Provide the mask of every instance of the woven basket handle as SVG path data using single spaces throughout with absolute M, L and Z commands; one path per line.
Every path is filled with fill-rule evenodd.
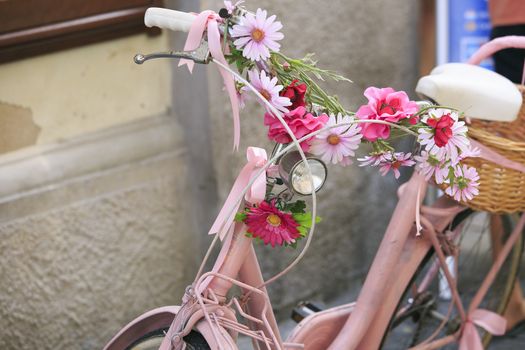
M 508 48 L 520 48 L 525 49 L 525 36 L 504 36 L 493 40 L 488 42 L 480 47 L 471 57 L 467 62 L 471 64 L 478 65 L 485 59 L 491 56 L 496 52 Z

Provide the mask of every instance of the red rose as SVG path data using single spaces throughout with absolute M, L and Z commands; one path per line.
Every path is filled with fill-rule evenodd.
M 452 127 L 455 121 L 449 114 L 445 114 L 439 119 L 428 118 L 427 123 L 428 125 L 435 129 L 435 133 L 434 138 L 435 144 L 439 147 L 443 147 L 447 144 L 449 139 L 453 136 Z
M 290 111 L 298 107 L 305 106 L 305 95 L 307 88 L 306 83 L 297 84 L 300 82 L 296 79 L 290 83 L 290 85 L 285 88 L 281 91 L 280 96 L 286 97 L 290 99 L 292 105 L 288 107 Z

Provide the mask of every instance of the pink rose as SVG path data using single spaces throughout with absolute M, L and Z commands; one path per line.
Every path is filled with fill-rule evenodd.
M 407 95 L 404 91 L 396 91 L 390 87 L 384 88 L 369 87 L 365 91 L 364 95 L 368 98 L 368 104 L 360 107 L 355 115 L 359 118 L 364 119 L 381 120 L 396 123 L 402 119 L 409 118 L 419 109 L 414 101 L 410 101 Z M 386 125 L 369 123 L 362 123 L 362 133 L 365 139 L 369 141 L 375 141 L 379 138 L 386 139 L 390 136 L 390 126 Z M 414 120 L 408 120 L 412 123 Z
M 305 107 L 301 106 L 285 114 L 283 118 L 297 139 L 299 139 L 313 132 L 322 128 L 328 121 L 329 117 L 325 114 L 316 117 L 306 111 Z M 284 144 L 292 142 L 292 140 L 279 120 L 271 114 L 266 113 L 264 117 L 264 124 L 269 127 L 268 135 L 269 139 Z M 301 143 L 301 147 L 304 151 L 308 151 L 310 147 L 311 139 L 308 139 Z

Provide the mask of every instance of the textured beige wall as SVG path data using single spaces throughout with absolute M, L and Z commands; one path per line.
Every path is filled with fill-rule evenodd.
M 150 115 L 165 113 L 171 104 L 170 73 L 169 63 L 164 61 L 138 66 L 131 61 L 136 52 L 167 51 L 168 41 L 166 30 L 162 36 L 152 37 L 143 34 L 81 47 L 0 65 L 0 102 L 23 107 L 31 111 L 34 121 L 42 129 L 37 143 L 48 143 L 65 139 Z M 2 115 L 0 115 L 0 125 L 2 125 Z
M 187 181 L 187 158 L 183 132 L 174 117 L 153 117 L 168 113 L 171 108 L 171 67 L 168 61 L 159 61 L 138 66 L 131 61 L 136 52 L 166 51 L 170 44 L 166 32 L 159 37 L 138 35 L 49 54 L 0 65 L 0 152 L 11 151 L 0 156 L 0 285 L 0 349 L 99 349 L 126 323 L 141 313 L 156 306 L 176 303 L 193 272 L 199 240 L 195 234 L 190 210 L 192 199 Z M 21 131 L 32 133 L 21 138 Z M 38 145 L 12 152 L 35 143 Z
M 15 185 L 4 180 L 3 192 L 0 197 L 0 349 L 10 350 L 33 349 L 100 349 L 125 324 L 150 308 L 178 303 L 186 285 L 193 277 L 198 240 L 192 228 L 186 154 L 179 125 L 172 117 L 145 119 L 68 141 L 58 145 L 22 150 L 0 158 L 0 172 L 9 173 L 25 185 L 10 193 L 5 189 Z M 54 176 L 53 181 L 41 182 L 28 176 L 28 168 L 48 179 Z M 81 173 L 66 166 L 75 160 L 84 163 Z

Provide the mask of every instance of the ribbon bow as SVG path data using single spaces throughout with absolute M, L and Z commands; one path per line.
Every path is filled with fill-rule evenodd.
M 504 335 L 506 327 L 506 319 L 497 313 L 482 309 L 477 309 L 468 315 L 467 320 L 464 326 L 463 332 L 461 336 L 459 350 L 483 350 L 483 345 L 479 334 L 476 328 L 477 325 L 494 335 Z
M 222 241 L 233 226 L 233 221 L 241 203 L 236 203 L 243 190 L 254 177 L 260 168 L 264 167 L 267 162 L 267 154 L 264 149 L 255 147 L 248 147 L 247 152 L 247 158 L 248 162 L 243 168 L 239 174 L 224 204 L 210 230 L 209 234 L 219 233 L 220 238 Z M 245 194 L 245 200 L 252 204 L 257 204 L 264 200 L 266 192 L 266 172 L 262 172 L 255 180 Z
M 201 42 L 205 29 L 207 32 L 207 39 L 211 56 L 225 65 L 228 65 L 222 51 L 220 37 L 221 37 L 218 25 L 219 16 L 214 12 L 210 10 L 206 10 L 197 15 L 191 26 L 184 48 L 185 51 L 191 51 L 197 49 Z M 223 79 L 226 89 L 228 93 L 232 109 L 234 128 L 234 150 L 238 149 L 240 137 L 239 105 L 233 77 L 223 68 L 219 67 L 219 71 Z M 180 59 L 179 66 L 187 65 L 189 72 L 192 73 L 194 62 L 187 59 Z

